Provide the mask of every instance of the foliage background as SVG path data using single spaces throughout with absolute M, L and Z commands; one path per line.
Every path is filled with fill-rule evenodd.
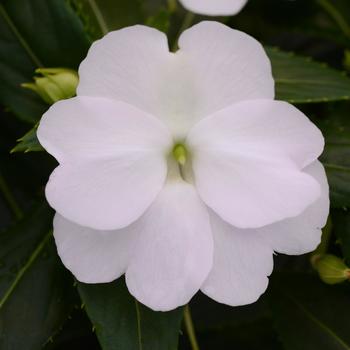
M 43 188 L 56 162 L 44 152 L 27 152 L 40 150 L 33 127 L 48 107 L 34 92 L 23 89 L 19 84 L 31 81 L 37 67 L 66 67 L 76 69 L 93 41 L 103 35 L 89 0 L 0 0 L 0 283 L 0 350 L 70 349 L 137 350 L 160 350 L 191 349 L 181 324 L 183 308 L 167 313 L 155 313 L 134 301 L 125 288 L 123 281 L 106 285 L 89 286 L 77 283 L 58 258 L 51 234 L 52 212 L 45 203 Z M 346 71 L 350 72 L 350 0 L 250 0 L 242 12 L 234 17 L 217 19 L 232 27 L 245 31 L 258 39 L 266 46 L 273 65 L 278 98 L 293 102 L 321 128 L 326 138 L 326 147 L 322 160 L 326 167 L 331 187 L 331 217 L 325 229 L 323 243 L 318 253 L 330 252 L 350 264 L 350 121 L 350 80 Z M 268 291 L 256 304 L 234 308 L 218 304 L 199 294 L 191 302 L 192 314 L 201 349 L 341 350 L 350 348 L 350 296 L 348 282 L 330 286 L 323 283 L 310 263 L 310 255 L 295 257 L 276 255 L 275 268 Z M 170 11 L 166 0 L 95 0 L 110 30 L 137 23 L 152 25 L 168 33 L 171 44 L 175 41 L 186 12 L 178 5 L 176 11 Z M 25 138 L 16 145 L 16 141 L 31 130 Z M 194 22 L 203 19 L 196 15 Z

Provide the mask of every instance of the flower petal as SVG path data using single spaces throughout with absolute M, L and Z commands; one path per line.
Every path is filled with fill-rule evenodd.
M 271 273 L 273 268 L 273 250 L 258 234 L 248 234 L 243 230 L 235 228 L 222 220 L 215 214 L 211 213 L 210 219 L 214 240 L 214 258 L 213 267 L 202 287 L 201 291 L 218 302 L 234 306 L 249 304 L 255 302 L 266 289 L 268 284 L 268 277 Z
M 198 97 L 196 101 L 196 119 L 202 118 L 241 100 L 263 98 L 274 99 L 274 81 L 272 75 L 270 61 L 261 44 L 250 36 L 244 33 L 230 28 L 218 22 L 210 21 L 204 21 L 183 32 L 179 40 L 179 48 L 178 55 L 182 55 L 190 67 Z M 212 1 L 215 5 L 218 1 Z
M 141 215 L 156 197 L 163 185 L 167 174 L 166 155 L 171 146 L 172 140 L 169 133 L 159 120 L 125 103 L 101 98 L 79 97 L 57 103 L 44 115 L 38 130 L 39 141 L 61 164 L 52 174 L 46 189 L 46 195 L 49 203 L 56 211 L 68 219 L 80 225 L 102 230 L 116 229 L 127 226 Z
M 214 0 L 216 1 L 210 0 L 180 0 L 180 1 L 186 9 L 192 12 L 199 14 L 213 16 L 225 16 L 234 15 L 241 11 L 241 10 L 247 2 L 247 0 Z
M 191 148 L 205 149 L 228 153 L 242 157 L 259 159 L 270 158 L 285 160 L 287 157 L 301 169 L 311 163 L 322 153 L 324 145 L 324 139 L 319 129 L 300 111 L 288 102 L 269 100 L 251 100 L 237 103 L 210 116 L 197 123 L 190 132 L 188 138 Z
M 328 185 L 323 166 L 317 161 L 305 168 L 305 172 L 314 177 L 321 185 L 322 193 L 320 198 L 303 212 L 300 216 L 257 229 L 242 229 L 236 228 L 226 223 L 212 212 L 210 217 L 214 241 L 214 258 L 213 267 L 201 289 L 205 294 L 219 302 L 234 306 L 248 304 L 254 302 L 266 289 L 268 282 L 267 276 L 272 272 L 273 264 L 273 250 L 288 254 L 302 254 L 314 250 L 320 242 L 321 229 L 326 223 L 329 210 Z
M 104 160 L 85 162 L 64 163 L 57 167 L 51 175 L 46 188 L 46 197 L 49 203 L 56 211 L 69 220 L 81 225 L 100 230 L 111 230 L 126 227 L 141 216 L 154 200 L 163 187 L 167 172 L 166 160 L 151 152 L 133 152 L 108 161 Z
M 232 29 L 218 22 L 203 22 L 185 31 L 179 39 L 179 50 L 175 53 L 169 52 L 166 36 L 158 30 L 138 25 L 112 32 L 93 44 L 86 58 L 82 63 L 79 70 L 80 82 L 76 93 L 81 96 L 101 96 L 123 101 L 147 112 L 164 121 L 176 137 L 181 138 L 185 136 L 190 126 L 200 119 L 239 100 L 257 98 L 274 98 L 274 83 L 271 71 L 271 64 L 262 46 L 254 39 L 246 34 Z
M 152 114 L 158 117 L 158 107 L 161 103 L 158 87 L 164 82 L 164 87 L 171 82 L 165 82 L 162 75 L 163 67 L 171 65 L 172 54 L 169 52 L 167 38 L 165 34 L 153 28 L 140 25 L 136 25 L 111 32 L 101 39 L 93 43 L 86 58 L 81 64 L 79 70 L 80 82 L 77 89 L 77 95 L 96 96 L 108 97 L 123 101 L 135 106 Z
M 136 232 L 130 227 L 121 230 L 111 231 L 100 231 L 77 225 L 67 220 L 57 213 L 54 220 L 54 235 L 59 255 L 67 269 L 69 269 L 79 281 L 86 283 L 105 283 L 113 281 L 125 273 L 136 237 Z
M 171 137 L 166 127 L 156 118 L 126 103 L 103 98 L 77 97 L 71 99 L 57 102 L 46 112 L 42 118 L 37 132 L 38 138 L 43 147 L 59 161 L 90 160 L 102 158 L 113 158 L 117 155 L 121 155 L 133 151 L 154 150 L 159 153 L 164 153 L 171 145 Z
M 79 69 L 80 82 L 77 91 L 77 95 L 96 96 L 101 96 L 123 101 L 135 106 L 157 117 L 165 122 L 175 135 L 182 134 L 187 131 L 193 117 L 196 104 L 196 91 L 192 79 L 191 67 L 187 64 L 185 59 L 170 52 L 165 34 L 155 29 L 140 25 L 136 25 L 112 32 L 93 44 Z
M 266 241 L 267 241 L 274 250 L 280 253 L 295 255 L 303 254 L 314 250 L 320 242 L 322 232 L 321 230 L 326 224 L 329 212 L 329 190 L 326 175 L 323 166 L 318 160 L 305 168 L 305 172 L 311 175 L 320 183 L 321 189 L 321 196 L 316 202 L 312 204 L 301 214 L 294 218 L 288 219 L 254 230 Z
M 134 255 L 126 273 L 126 282 L 130 292 L 141 302 L 154 310 L 167 311 L 187 303 L 198 290 L 207 276 L 212 265 L 213 245 L 208 213 L 192 186 L 183 182 L 175 182 L 167 184 L 156 200 L 144 215 L 137 223 L 140 234 L 137 245 L 134 249 Z
M 193 128 L 188 137 L 188 143 L 191 150 L 195 183 L 201 197 L 214 211 L 226 221 L 237 227 L 244 228 L 261 227 L 286 218 L 299 215 L 320 196 L 320 185 L 310 176 L 300 169 L 316 159 L 323 149 L 323 137 L 319 130 L 299 111 L 287 103 L 267 100 L 256 100 L 238 103 L 201 121 Z

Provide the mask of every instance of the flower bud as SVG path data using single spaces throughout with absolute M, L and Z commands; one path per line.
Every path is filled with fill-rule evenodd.
M 26 83 L 22 84 L 22 87 L 30 89 L 34 91 L 48 104 L 52 104 L 60 100 L 65 99 L 72 97 L 76 94 L 76 88 L 78 84 L 78 74 L 74 70 L 62 68 L 39 68 L 35 72 L 42 75 L 34 77 L 34 83 Z
M 350 270 L 341 259 L 333 255 L 328 254 L 319 256 L 315 262 L 315 267 L 318 272 L 320 277 L 322 281 L 328 284 L 335 284 L 340 283 L 346 280 L 350 279 Z

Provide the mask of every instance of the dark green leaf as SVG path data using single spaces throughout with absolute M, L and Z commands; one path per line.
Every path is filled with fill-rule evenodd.
M 127 26 L 143 23 L 143 12 L 141 9 L 141 0 L 69 0 L 76 12 L 82 20 L 85 26 L 86 30 L 93 39 L 98 39 L 108 32 L 114 30 Z
M 138 303 L 128 292 L 123 279 L 121 278 L 117 281 L 109 284 L 91 285 L 79 283 L 79 291 L 82 299 L 97 335 L 103 350 L 176 350 L 183 310 L 180 308 L 170 312 L 165 313 L 161 312 L 155 312 Z
M 200 349 L 213 349 L 224 350 L 228 349 L 251 350 L 263 349 L 264 350 L 283 350 L 283 346 L 279 341 L 276 333 L 273 328 L 271 319 L 267 318 L 265 319 L 257 320 L 247 323 L 240 322 L 236 327 L 217 327 L 204 331 L 198 331 L 197 334 Z
M 346 207 L 350 206 L 350 125 L 350 121 L 348 113 L 348 105 L 346 104 L 340 108 L 336 108 L 328 113 L 328 117 L 319 124 L 320 127 L 325 137 L 326 144 L 324 152 L 321 158 L 326 170 L 328 179 L 330 186 L 331 203 L 333 207 Z
M 334 232 L 342 249 L 343 255 L 348 266 L 350 266 L 350 212 L 347 210 L 336 209 L 338 210 L 333 210 L 331 214 L 332 220 L 333 232 Z
M 350 79 L 343 73 L 328 67 L 324 64 L 314 62 L 310 59 L 305 57 L 297 56 L 291 53 L 286 53 L 274 48 L 266 48 L 267 53 L 272 63 L 273 77 L 274 75 L 276 86 L 276 99 L 288 101 L 292 103 L 300 103 L 325 102 L 350 99 Z
M 31 91 L 21 88 L 20 84 L 31 81 L 34 74 L 34 70 L 40 66 L 51 67 L 66 67 L 76 69 L 85 55 L 90 44 L 84 31 L 82 23 L 65 1 L 61 0 L 44 1 L 40 0 L 1 0 L 0 6 L 0 103 L 11 109 L 18 117 L 29 122 L 36 122 L 48 107 Z
M 29 214 L 26 218 L 10 230 L 0 234 L 0 317 L 0 350 L 38 350 L 62 325 L 67 318 L 72 309 L 72 285 L 73 281 L 61 264 L 57 256 L 51 233 L 52 214 L 46 205 L 42 205 Z
M 35 126 L 22 137 L 18 140 L 18 144 L 11 150 L 11 153 L 18 152 L 42 151 L 44 150 L 42 146 L 40 144 L 36 134 L 37 130 L 37 126 Z
M 285 346 L 286 350 L 303 350 L 307 349 L 328 350 L 350 350 L 350 334 L 349 330 L 350 314 L 350 305 L 349 290 L 346 285 L 329 286 L 321 282 L 317 276 L 304 274 L 286 274 L 280 275 L 276 274 L 272 279 L 270 288 L 271 296 L 271 304 L 276 327 Z
M 165 33 L 167 33 L 169 29 L 171 13 L 166 9 L 165 8 L 161 8 L 155 15 L 148 18 L 146 22 L 146 25 L 153 27 Z

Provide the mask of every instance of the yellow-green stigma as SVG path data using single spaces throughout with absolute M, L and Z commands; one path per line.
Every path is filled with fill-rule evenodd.
M 184 145 L 180 144 L 176 144 L 173 149 L 172 152 L 172 154 L 175 159 L 180 165 L 184 166 L 186 162 L 188 153 Z

